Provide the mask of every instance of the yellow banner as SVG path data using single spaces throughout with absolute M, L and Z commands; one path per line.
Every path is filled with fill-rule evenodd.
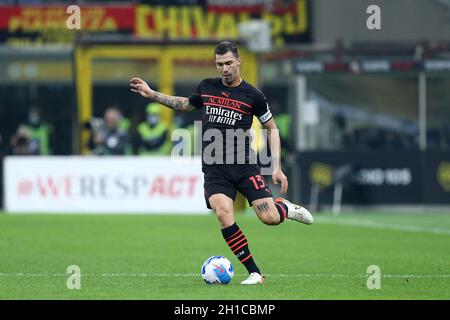
M 208 11 L 206 7 L 200 5 L 188 6 L 161 6 L 141 5 L 137 6 L 136 15 L 136 36 L 143 38 L 175 40 L 193 40 L 226 39 L 234 40 L 238 38 L 238 24 L 253 19 L 262 19 L 268 21 L 271 27 L 271 32 L 275 45 L 281 45 L 287 42 L 310 42 L 309 10 L 309 1 L 305 0 L 296 0 L 292 9 L 281 12 L 275 12 L 264 10 L 258 13 L 221 11 L 216 10 L 212 11 Z

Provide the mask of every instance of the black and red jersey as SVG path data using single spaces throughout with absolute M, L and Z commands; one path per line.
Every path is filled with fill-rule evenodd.
M 197 92 L 189 97 L 189 101 L 195 108 L 203 110 L 202 125 L 202 142 L 203 164 L 218 164 L 222 163 L 230 164 L 230 158 L 234 159 L 234 163 L 241 163 L 243 158 L 246 163 L 252 163 L 251 159 L 255 159 L 253 151 L 250 147 L 251 139 L 248 131 L 251 127 L 253 122 L 253 116 L 256 116 L 263 125 L 272 118 L 272 116 L 269 106 L 263 93 L 245 81 L 242 81 L 237 87 L 228 87 L 223 84 L 220 78 L 202 80 L 197 88 Z M 217 141 L 217 134 L 219 131 L 222 137 L 222 141 Z M 222 151 L 215 147 L 221 142 L 223 143 Z M 212 152 L 214 159 L 207 159 Z

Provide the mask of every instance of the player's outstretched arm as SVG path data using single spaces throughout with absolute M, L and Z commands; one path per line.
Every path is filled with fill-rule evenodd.
M 181 111 L 191 111 L 197 109 L 189 103 L 189 99 L 185 97 L 172 96 L 161 93 L 151 89 L 149 85 L 143 80 L 139 78 L 131 78 L 130 83 L 131 91 L 138 93 L 142 96 L 157 102 L 170 108 L 174 110 Z

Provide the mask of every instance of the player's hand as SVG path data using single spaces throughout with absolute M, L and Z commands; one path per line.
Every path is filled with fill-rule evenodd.
M 132 78 L 130 81 L 131 92 L 132 91 L 138 93 L 144 97 L 149 98 L 151 98 L 153 92 L 154 92 L 145 81 L 139 78 Z
M 286 193 L 288 189 L 288 182 L 287 178 L 281 170 L 275 170 L 272 175 L 272 182 L 276 185 L 279 183 L 277 182 L 281 182 L 281 194 L 286 194 Z

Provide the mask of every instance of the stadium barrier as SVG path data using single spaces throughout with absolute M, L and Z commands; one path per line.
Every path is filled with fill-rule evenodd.
M 97 157 L 87 156 L 55 157 L 5 157 L 4 162 L 4 190 L 5 210 L 10 213 L 148 213 L 183 214 L 187 213 L 204 214 L 208 213 L 204 202 L 203 177 L 200 158 L 176 159 L 169 157 Z

